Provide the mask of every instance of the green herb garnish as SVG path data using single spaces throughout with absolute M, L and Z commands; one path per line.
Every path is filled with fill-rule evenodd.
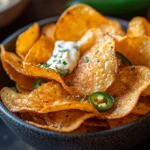
M 84 62 L 87 63 L 89 62 L 89 59 L 86 55 L 84 58 Z
M 98 51 L 96 51 L 95 54 L 96 55 L 100 52 Z
M 70 82 L 68 80 L 66 83 L 67 86 L 70 86 Z
M 50 67 L 50 64 L 45 63 L 41 62 L 39 64 L 41 67 L 48 68 Z
M 58 60 L 57 64 L 61 64 L 61 60 Z
M 47 82 L 43 79 L 37 79 L 34 81 L 33 88 L 36 89 L 44 83 Z
M 63 77 L 69 73 L 69 69 L 66 69 L 62 70 L 56 67 L 56 69 L 59 74 L 59 75 Z
M 63 60 L 63 65 L 67 65 L 68 64 L 64 61 Z
M 62 49 L 64 50 L 59 50 L 59 52 L 65 52 L 69 50 L 67 49 Z

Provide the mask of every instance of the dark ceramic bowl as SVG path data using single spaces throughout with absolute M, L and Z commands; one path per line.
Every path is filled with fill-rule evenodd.
M 117 128 L 93 133 L 81 134 L 68 134 L 50 131 L 38 128 L 34 126 L 28 124 L 22 120 L 6 109 L 6 108 L 0 101 L 0 116 L 7 126 L 19 137 L 27 143 L 36 148 L 39 150 L 61 150 L 59 149 L 66 150 L 98 150 L 96 149 L 106 150 L 125 149 L 130 148 L 146 138 L 150 133 L 150 115 L 148 115 L 141 119 L 137 121 L 127 125 Z M 15 42 L 17 36 L 27 28 L 30 26 L 27 26 L 19 30 L 7 38 L 3 43 L 6 47 L 6 48 L 10 50 L 14 50 Z M 0 81 L 1 87 L 0 88 L 4 86 L 9 86 L 12 84 L 9 79 L 5 72 L 3 70 L 1 66 L 0 69 L 0 75 L 1 83 Z M 53 17 L 55 18 L 50 18 L 39 21 L 39 24 L 42 26 L 48 23 L 55 22 L 56 22 L 57 18 L 58 17 Z M 128 28 L 127 27 L 127 22 L 121 20 L 117 20 L 120 22 L 124 29 Z

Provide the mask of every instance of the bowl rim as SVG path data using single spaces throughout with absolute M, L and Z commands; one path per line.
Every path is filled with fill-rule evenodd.
M 150 117 L 150 113 L 146 115 L 140 119 L 128 124 L 115 128 L 105 130 L 94 132 L 81 134 L 71 133 L 66 133 L 54 131 L 47 130 L 45 129 L 39 128 L 30 124 L 29 124 L 22 119 L 17 116 L 8 110 L 4 104 L 3 104 L 1 100 L 0 101 L 0 117 L 4 115 L 3 114 L 13 121 L 17 122 L 17 124 L 20 124 L 26 128 L 31 129 L 35 131 L 37 131 L 41 133 L 51 135 L 55 135 L 59 137 L 61 137 L 62 136 L 67 138 L 90 137 L 98 135 L 101 136 L 105 134 L 111 134 L 116 132 L 120 130 L 123 130 L 141 123 L 145 120 Z M 9 36 L 4 40 L 3 40 L 1 44 L 5 45 L 4 46 L 14 39 L 15 38 L 21 33 L 29 27 L 29 26 L 34 23 L 31 23 L 27 25 L 16 31 Z M 43 19 L 39 21 L 34 21 L 36 22 L 41 26 L 49 23 L 56 22 L 58 20 L 59 16 L 54 16 L 56 17 L 51 17 L 44 19 Z M 120 19 L 115 18 L 113 17 L 109 17 L 110 19 L 117 20 L 125 27 L 126 26 L 127 28 L 128 23 L 127 21 Z
M 9 4 L 5 7 L 1 9 L 0 8 L 0 13 L 2 13 L 15 6 L 22 2 L 24 0 L 18 0 Z

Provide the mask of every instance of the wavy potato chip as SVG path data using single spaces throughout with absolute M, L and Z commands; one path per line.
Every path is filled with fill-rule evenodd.
M 10 64 L 6 62 L 5 56 L 5 52 L 3 48 L 1 50 L 1 61 L 4 69 L 9 76 L 11 80 L 15 81 L 19 86 L 23 88 L 28 90 L 32 90 L 33 88 L 34 79 L 26 76 L 22 74 L 15 70 L 16 68 L 15 69 L 11 66 L 13 63 L 13 61 L 11 65 Z M 12 55 L 14 55 L 13 53 Z
M 141 94 L 143 95 L 140 95 L 145 97 L 146 96 L 150 96 L 150 87 L 149 87 Z
M 111 85 L 115 79 L 118 68 L 117 62 L 117 58 L 115 52 L 115 43 L 112 37 L 111 37 L 107 35 L 100 35 L 100 36 L 97 43 L 94 45 L 83 55 L 79 61 L 78 65 L 72 74 L 68 75 L 65 79 L 66 82 L 70 82 L 70 86 L 69 87 L 73 90 L 71 91 L 76 91 L 77 94 L 82 95 L 89 95 L 97 91 L 106 91 L 109 86 L 111 86 Z
M 71 94 L 72 94 L 75 92 L 71 90 L 66 84 L 63 80 L 61 76 L 54 70 L 50 68 L 45 68 L 41 67 L 38 65 L 33 65 L 29 63 L 24 63 L 24 67 L 30 77 L 31 76 L 37 78 L 42 78 L 50 80 L 54 80 L 57 81 L 62 84 L 62 85 L 65 89 L 67 91 Z
M 143 17 L 136 17 L 134 18 L 129 22 L 127 34 L 129 36 L 134 36 L 132 37 L 141 36 L 150 36 L 150 23 Z
M 104 24 L 108 26 L 107 24 L 111 24 L 110 25 L 113 29 L 109 29 L 110 32 L 115 31 L 115 33 L 121 34 L 125 34 L 124 33 L 119 23 L 114 23 L 114 21 L 112 21 L 106 18 L 96 11 L 96 10 L 89 6 L 84 4 L 79 4 L 71 7 L 64 12 L 59 19 L 56 25 L 55 34 L 55 38 L 56 40 L 75 41 L 79 40 L 85 33 L 88 29 L 95 27 L 99 27 Z M 106 27 L 100 27 L 102 28 L 106 30 Z M 119 25 L 116 25 L 117 24 Z M 114 28 L 113 27 L 114 25 Z
M 116 101 L 114 104 L 114 106 L 107 112 L 102 114 L 106 117 L 106 118 L 111 119 L 123 118 L 124 117 L 131 113 L 134 108 L 137 104 L 141 94 L 149 85 L 150 87 L 150 69 L 146 67 L 142 66 L 133 66 L 129 67 L 126 67 L 121 70 L 116 78 L 116 79 L 112 85 L 108 90 L 107 92 L 111 94 L 112 96 L 117 95 Z
M 40 33 L 40 28 L 38 24 L 36 23 L 34 24 L 21 34 L 19 36 L 17 39 L 16 44 L 16 53 L 23 59 L 24 59 L 29 50 L 33 45 L 39 37 Z
M 96 115 L 92 113 L 87 113 L 83 111 L 77 110 L 63 110 L 65 111 L 50 112 L 52 113 L 44 114 L 31 114 L 33 121 L 26 121 L 29 123 L 35 126 L 46 129 L 55 131 L 64 132 L 70 132 L 80 127 L 84 122 L 86 120 L 93 117 L 96 117 Z M 41 121 L 42 119 L 42 123 Z
M 50 38 L 54 40 L 56 40 L 54 38 L 54 34 L 56 27 L 56 25 L 51 23 L 46 25 L 42 28 L 41 34 L 44 35 L 45 35 Z
M 132 112 L 134 114 L 140 115 L 144 115 L 148 113 L 149 111 L 150 113 L 150 97 L 141 97 L 138 103 L 135 107 Z
M 71 95 L 69 95 L 69 93 L 64 90 L 60 84 L 54 81 L 53 81 L 46 83 L 41 86 L 37 89 L 31 92 L 29 95 L 17 93 L 13 90 L 7 87 L 2 89 L 1 92 L 1 97 L 2 101 L 9 110 L 13 112 L 29 112 L 46 113 L 64 110 L 76 109 L 96 114 L 99 118 L 104 119 L 104 117 L 93 107 L 86 101 L 85 101 L 81 103 L 80 101 L 80 97 L 76 97 Z M 22 98 L 21 96 L 22 94 Z
M 143 37 L 126 37 L 120 40 L 116 40 L 116 50 L 120 52 L 126 56 L 131 62 L 134 65 L 140 65 L 150 67 L 150 37 L 146 37 L 142 36 Z
M 110 128 L 114 128 L 122 126 L 133 122 L 140 119 L 140 116 L 139 115 L 131 114 L 133 113 L 129 114 L 129 115 L 119 119 L 109 120 L 108 121 L 108 122 L 110 126 Z
M 24 62 L 36 64 L 42 62 L 46 63 L 47 61 L 51 56 L 53 51 L 54 45 L 53 41 L 51 41 L 53 40 L 45 36 L 41 36 L 41 37 L 32 47 L 27 54 L 24 60 Z

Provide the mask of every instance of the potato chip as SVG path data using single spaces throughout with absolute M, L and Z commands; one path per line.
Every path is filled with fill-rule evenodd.
M 150 36 L 150 25 L 149 23 L 145 18 L 141 17 L 136 17 L 132 19 L 129 23 L 127 34 L 129 36 L 134 36 L 132 37 L 139 36 Z
M 16 43 L 16 53 L 23 59 L 24 59 L 29 50 L 33 45 L 39 37 L 40 33 L 40 29 L 38 24 L 36 23 L 34 24 L 29 28 L 21 34 L 19 36 Z
M 26 94 L 22 94 L 22 96 L 26 98 L 24 98 L 20 97 L 20 93 L 17 93 L 11 89 L 6 87 L 1 90 L 1 97 L 2 101 L 9 110 L 13 112 L 28 112 L 47 113 L 57 111 L 65 110 L 76 109 L 83 111 L 90 112 L 96 114 L 99 118 L 104 119 L 104 117 L 91 105 L 85 100 L 85 101 L 81 103 L 80 101 L 80 97 L 76 97 L 71 95 L 66 91 L 63 88 L 60 84 L 54 81 L 52 81 L 47 83 L 46 83 L 41 86 L 37 89 L 33 91 L 26 97 Z
M 150 87 L 148 87 L 142 94 L 141 96 L 150 96 Z
M 149 111 L 150 113 L 150 97 L 141 97 L 138 103 L 135 107 L 132 112 L 134 114 L 140 115 L 144 115 L 148 113 Z
M 149 86 L 150 86 L 150 69 L 146 67 L 142 66 L 132 66 L 130 67 L 126 67 L 121 70 L 116 78 L 116 79 L 112 85 L 108 90 L 107 92 L 111 94 L 112 96 L 117 95 L 116 101 L 114 104 L 114 106 L 107 112 L 102 114 L 106 117 L 106 118 L 111 119 L 123 118 L 124 117 L 131 113 L 134 108 L 137 104 L 140 96 L 143 91 Z
M 66 84 L 63 80 L 61 76 L 54 70 L 50 68 L 45 68 L 41 67 L 38 65 L 33 65 L 29 63 L 24 63 L 24 67 L 30 77 L 31 76 L 37 78 L 43 78 L 51 80 L 53 80 L 57 81 L 62 84 L 62 85 L 65 89 L 67 91 L 71 94 L 72 94 L 75 92 L 71 90 Z
M 66 111 L 61 111 L 53 112 L 46 114 L 42 114 L 38 115 L 34 113 L 33 115 L 32 113 L 33 121 L 26 121 L 29 123 L 35 126 L 46 129 L 55 131 L 64 132 L 70 132 L 80 127 L 80 125 L 84 123 L 84 121 L 88 119 L 96 116 L 96 115 L 91 113 L 87 113 L 83 111 L 75 110 L 64 110 Z M 39 121 L 39 119 L 43 119 L 44 120 L 44 124 L 42 120 L 42 125 Z
M 131 113 L 130 115 L 129 113 L 129 115 L 119 119 L 109 120 L 108 121 L 108 122 L 110 126 L 110 128 L 114 128 L 126 125 L 127 124 L 128 124 L 140 119 L 139 115 L 136 115 Z
M 5 46 L 1 46 L 1 52 L 3 56 L 2 56 L 6 62 L 7 63 L 13 68 L 15 68 L 13 69 L 19 73 L 24 74 L 22 75 L 27 75 L 27 74 L 24 68 L 23 67 L 22 61 L 16 54 L 11 52 L 7 52 L 4 47 Z
M 117 27 L 114 29 L 109 30 L 111 33 L 111 30 L 115 30 L 116 29 L 115 33 L 117 33 L 117 31 L 120 30 L 118 33 L 121 32 L 122 32 L 121 34 L 123 34 L 123 31 L 121 29 L 121 25 L 120 27 L 119 23 L 114 23 L 114 21 L 112 21 L 106 18 L 99 13 L 95 10 L 89 6 L 84 4 L 78 4 L 80 5 L 75 5 L 66 10 L 61 16 L 58 21 L 56 25 L 55 34 L 55 38 L 56 40 L 75 41 L 79 40 L 85 33 L 88 29 L 95 27 L 99 27 L 104 24 L 106 25 L 109 24 L 112 26 L 111 24 L 112 24 Z M 116 25 L 117 24 L 119 25 L 119 27 Z M 106 27 L 105 28 L 106 30 Z
M 150 37 L 126 37 L 121 40 L 116 40 L 116 50 L 120 52 L 126 56 L 131 62 L 134 65 L 140 65 L 150 67 L 150 47 L 149 49 L 150 45 Z
M 45 35 L 50 38 L 54 40 L 56 40 L 54 38 L 54 34 L 56 26 L 57 25 L 51 23 L 46 25 L 42 28 L 41 34 L 42 32 L 42 35 Z
M 84 124 L 86 126 L 100 127 L 107 129 L 109 129 L 110 128 L 108 122 L 105 120 L 101 120 L 95 117 L 96 118 L 92 117 L 94 118 L 90 118 L 85 121 Z
M 69 87 L 73 90 L 71 91 L 76 91 L 77 94 L 82 95 L 89 95 L 97 91 L 106 91 L 109 86 L 111 86 L 111 85 L 115 79 L 116 74 L 118 69 L 117 60 L 117 58 L 115 52 L 115 43 L 112 37 L 111 37 L 107 35 L 100 35 L 100 36 L 97 43 L 94 45 L 83 55 L 79 61 L 77 68 L 75 69 L 73 74 L 68 75 L 65 79 L 66 82 L 70 82 L 70 86 Z
M 41 37 L 33 46 L 29 51 L 24 60 L 24 62 L 27 62 L 35 64 L 42 62 L 46 63 L 47 61 L 51 56 L 53 51 L 54 45 L 52 39 L 49 38 L 45 36 L 41 36 Z
M 5 57 L 5 52 L 2 48 L 1 53 L 1 59 L 4 70 L 6 71 L 10 78 L 10 79 L 14 81 L 21 87 L 28 90 L 32 90 L 33 88 L 34 79 L 26 76 L 16 71 L 11 65 L 6 62 Z

